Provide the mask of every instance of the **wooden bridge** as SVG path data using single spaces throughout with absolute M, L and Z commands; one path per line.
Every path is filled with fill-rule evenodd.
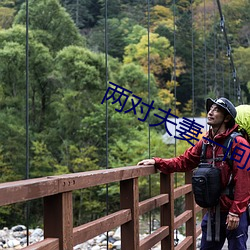
M 158 195 L 143 201 L 139 202 L 139 189 L 138 178 L 142 176 L 147 176 L 156 174 L 156 169 L 152 166 L 132 166 L 126 167 L 77 173 L 18 181 L 0 184 L 0 206 L 11 204 L 42 198 L 44 206 L 44 240 L 26 247 L 22 249 L 29 250 L 72 250 L 75 245 L 82 243 L 96 236 L 111 230 L 117 227 L 121 226 L 121 249 L 126 250 L 147 250 L 153 247 L 157 243 L 161 242 L 161 249 L 164 250 L 174 249 L 178 250 L 185 249 L 196 249 L 196 239 L 201 233 L 201 228 L 196 225 L 196 214 L 202 209 L 195 204 L 192 192 L 191 181 L 191 173 L 186 173 L 185 178 L 185 185 L 174 189 L 174 181 L 173 174 L 168 175 L 160 174 L 160 191 Z M 119 181 L 120 187 L 120 210 L 108 215 L 77 227 L 73 227 L 73 212 L 72 191 L 106 184 Z M 139 237 L 139 216 L 160 207 L 160 227 L 150 235 L 140 241 Z M 174 200 L 181 196 L 185 196 L 185 211 L 175 218 L 174 215 Z M 174 230 L 185 224 L 186 228 L 186 238 L 179 244 L 174 247 Z

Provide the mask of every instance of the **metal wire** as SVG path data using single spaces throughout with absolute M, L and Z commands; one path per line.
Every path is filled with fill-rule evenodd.
M 174 65 L 173 69 L 173 73 L 174 89 L 175 102 L 174 106 L 175 114 L 176 116 L 177 110 L 177 106 L 176 102 L 177 96 L 177 92 L 176 75 L 176 2 L 177 1 L 173 0 L 173 22 L 174 26 L 173 39 L 173 45 L 174 49 L 173 60 Z M 179 242 L 177 229 L 176 228 L 175 235 L 175 245 L 178 245 L 178 241 Z M 176 125 L 175 127 L 175 148 L 174 146 L 175 155 L 176 157 L 177 152 L 176 135 Z M 175 187 L 177 187 L 177 173 L 175 173 Z M 176 123 L 176 117 L 175 119 L 175 125 Z
M 232 75 L 234 87 L 234 91 L 232 92 L 236 92 L 237 96 L 238 102 L 240 105 L 242 102 L 241 89 L 240 82 L 237 78 L 237 74 L 234 62 L 232 53 L 231 46 L 229 42 L 226 28 L 225 21 L 222 11 L 220 0 L 217 0 L 217 4 L 220 16 L 220 21 L 221 31 L 223 32 L 227 47 L 227 55 L 230 61 L 230 66 L 232 71 Z M 236 86 L 237 84 L 237 88 Z
M 25 124 L 26 122 L 26 170 L 25 179 L 29 179 L 29 0 L 26 0 L 26 44 L 25 48 L 26 58 L 26 119 Z M 26 202 L 25 210 L 26 218 L 26 226 L 27 234 L 26 232 L 27 241 L 27 245 L 29 245 L 29 217 L 30 203 L 28 202 Z
M 191 75 L 192 83 L 192 114 L 194 119 L 195 113 L 195 108 L 194 104 L 195 102 L 194 100 L 195 96 L 195 92 L 194 83 L 195 85 L 194 78 L 194 35 L 193 22 L 194 18 L 192 17 L 194 17 L 193 10 L 193 0 L 191 0 L 191 21 L 192 29 L 191 27 L 192 32 L 191 36 L 192 36 L 192 65 L 192 71 Z
M 148 11 L 147 19 L 147 23 L 148 41 L 148 82 L 148 104 L 150 104 L 150 98 L 151 100 L 150 91 L 150 0 L 147 0 L 147 13 Z M 149 127 L 150 121 L 150 114 L 148 117 L 148 158 L 152 157 L 151 156 L 151 140 L 150 125 Z M 150 210 L 149 215 L 149 233 L 151 233 L 152 225 L 152 213 Z M 151 197 L 151 175 L 148 176 L 149 190 L 149 197 Z
M 214 90 L 216 94 L 217 97 L 217 60 L 216 62 L 217 58 L 217 39 L 216 24 L 215 6 L 215 1 L 213 1 L 214 9 Z
M 108 70 L 108 25 L 107 21 L 108 17 L 108 0 L 105 0 L 105 40 L 105 70 L 106 68 L 105 72 L 106 90 L 108 89 L 108 77 L 109 79 Z M 106 116 L 105 120 L 106 126 L 106 168 L 107 170 L 109 166 L 108 157 L 108 149 L 109 143 L 108 139 L 109 135 L 108 130 L 109 125 L 108 114 L 108 102 L 106 102 Z M 108 215 L 109 209 L 109 187 L 107 183 L 106 185 L 106 215 Z M 107 233 L 107 250 L 108 248 L 108 231 Z
M 205 99 L 207 96 L 207 52 L 206 35 L 206 0 L 204 0 L 204 27 L 203 25 L 204 29 L 204 89 Z

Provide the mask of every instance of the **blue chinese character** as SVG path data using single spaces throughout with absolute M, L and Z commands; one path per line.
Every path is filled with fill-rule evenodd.
M 110 82 L 108 82 L 112 85 L 116 87 L 114 88 L 108 87 L 108 88 L 102 101 L 101 103 L 102 105 L 105 100 L 110 100 L 108 99 L 113 98 L 113 100 L 112 104 L 117 103 L 115 102 L 119 102 L 120 106 L 122 106 L 121 109 L 119 110 L 120 109 L 115 109 L 116 111 L 121 112 L 122 112 L 123 109 L 126 103 L 129 96 L 123 92 L 125 92 L 125 91 L 129 93 L 132 93 L 132 91 L 130 91 L 114 83 Z M 123 106 L 121 102 L 121 97 L 123 96 L 127 97 L 126 98 L 123 104 Z M 108 97 L 107 97 L 109 90 L 111 90 L 114 92 Z M 116 93 L 120 94 L 118 98 L 116 100 L 114 94 Z M 118 90 L 118 88 L 122 89 L 123 90 Z
M 137 119 L 143 122 L 146 121 L 147 117 L 148 117 L 149 113 L 151 110 L 151 109 L 155 109 L 153 106 L 154 101 L 153 100 L 149 106 L 147 103 L 142 102 L 142 104 L 148 107 L 147 113 L 146 114 L 144 118 L 144 119 L 139 118 Z M 143 108 L 141 105 L 141 113 L 143 113 Z
M 136 113 L 136 108 L 140 103 L 142 100 L 143 99 L 133 94 L 132 96 L 138 98 L 139 100 L 135 105 L 134 103 L 134 99 L 131 99 L 132 104 L 132 108 L 131 108 L 127 110 L 123 112 L 126 113 L 127 113 L 131 111 L 132 109 L 134 112 L 134 116 Z
M 234 149 L 234 150 L 230 159 L 232 159 L 240 163 L 243 157 L 247 150 L 241 148 L 237 146 Z M 246 167 L 250 157 L 250 152 L 245 163 L 243 167 L 239 167 L 238 165 L 236 166 L 240 169 L 245 169 L 245 167 Z M 238 160 L 234 158 L 233 159 L 233 155 L 237 155 L 240 156 L 240 160 Z M 241 145 L 249 149 L 250 149 L 250 147 L 242 143 L 239 144 Z M 237 149 L 242 152 L 244 153 L 242 154 L 240 154 L 235 152 Z M 247 170 L 248 171 L 250 170 L 250 166 Z
M 175 136 L 176 139 L 185 140 L 191 144 L 193 146 L 195 145 L 189 141 L 194 139 L 194 140 L 198 141 L 199 139 L 197 138 L 199 134 L 203 134 L 202 133 L 201 129 L 205 127 L 201 125 L 197 123 L 196 123 L 194 119 L 192 120 L 191 120 L 187 118 L 183 117 L 183 122 L 180 122 L 181 125 L 184 125 L 179 127 L 181 128 L 180 129 L 176 129 L 177 133 L 178 131 L 181 137 L 179 137 Z
M 168 129 L 166 123 L 168 122 L 175 125 L 177 124 L 173 122 L 169 120 L 168 121 L 169 116 L 170 116 L 174 117 L 178 119 L 178 117 L 176 115 L 172 114 L 171 113 L 171 109 L 170 109 L 167 111 L 164 110 L 160 108 L 157 110 L 159 110 L 165 113 L 166 114 L 165 117 L 162 117 L 156 114 L 153 115 L 159 118 L 163 120 L 162 121 L 156 124 L 151 124 L 148 126 L 156 126 L 161 125 L 164 121 L 165 128 L 167 132 L 171 137 L 172 135 Z
M 241 162 L 243 158 L 245 153 L 246 153 L 246 150 L 236 145 L 230 157 L 230 160 L 233 160 L 239 163 Z M 215 142 L 208 138 L 206 137 L 202 137 L 210 142 L 217 145 L 223 148 L 227 149 L 224 156 L 223 161 L 225 161 L 228 154 L 231 149 L 233 142 L 232 140 L 228 146 L 227 144 L 227 147 L 223 145 L 218 144 L 220 143 Z M 237 166 L 240 169 L 245 169 L 246 166 L 249 160 L 250 156 L 250 154 L 249 154 L 245 163 L 243 167 Z M 242 143 L 239 144 L 241 145 L 249 149 L 250 149 L 250 147 Z M 235 155 L 240 157 L 240 159 L 237 159 L 233 157 Z M 237 144 L 237 141 L 235 137 L 234 139 Z M 250 166 L 247 170 L 248 171 L 250 170 Z M 236 151 L 236 150 L 238 150 L 237 154 Z M 242 152 L 242 154 L 239 153 Z

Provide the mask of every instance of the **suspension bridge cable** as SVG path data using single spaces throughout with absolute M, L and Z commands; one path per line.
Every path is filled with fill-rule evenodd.
M 218 43 L 218 47 L 219 53 L 218 53 L 220 64 L 219 70 L 221 78 L 222 88 L 221 95 L 224 96 L 225 96 L 225 77 L 224 72 L 225 74 L 224 70 L 225 70 L 224 64 L 224 60 L 222 56 L 221 57 L 222 52 L 224 49 L 224 39 L 221 39 L 221 36 L 219 35 Z
M 213 12 L 214 18 L 214 26 L 213 30 L 214 34 L 214 91 L 217 97 L 218 92 L 217 89 L 217 60 L 216 62 L 217 58 L 217 38 L 216 25 L 215 26 L 216 21 L 215 8 L 216 3 L 215 5 L 215 0 L 213 1 L 213 5 L 214 9 L 213 7 L 214 12 L 213 10 L 214 14 Z
M 203 27 L 204 27 L 203 33 L 204 37 L 204 89 L 205 99 L 207 96 L 207 52 L 206 35 L 206 0 L 204 0 L 204 9 L 203 7 L 204 11 L 204 23 Z
M 176 76 L 176 4 L 175 0 L 173 0 L 173 23 L 174 27 L 173 34 L 173 45 L 174 49 L 173 60 L 173 76 L 172 78 L 174 82 L 174 93 L 175 99 L 174 106 L 175 116 L 177 112 L 177 106 L 176 102 L 177 96 Z M 175 157 L 177 152 L 176 147 L 176 138 L 175 140 Z M 175 130 L 175 139 L 176 137 L 176 128 Z M 174 119 L 176 120 L 176 118 Z M 176 125 L 176 121 L 175 122 Z
M 108 88 L 108 80 L 109 76 L 108 71 L 108 25 L 107 21 L 108 17 L 108 0 L 105 0 L 105 20 L 104 24 L 105 34 L 104 40 L 105 44 L 105 75 L 106 87 L 106 91 Z M 109 166 L 108 157 L 108 149 L 109 143 L 108 139 L 109 135 L 108 130 L 109 126 L 108 113 L 108 102 L 106 102 L 106 115 L 105 119 L 106 127 L 106 168 L 107 170 Z M 109 187 L 107 183 L 106 185 L 106 215 L 108 215 L 109 207 Z M 106 246 L 108 250 L 108 231 L 107 233 L 107 244 Z
M 228 77 L 230 79 L 228 79 L 229 93 L 229 99 L 231 99 L 231 78 L 229 74 Z M 229 72 L 231 69 L 230 64 L 229 66 Z
M 150 91 L 150 0 L 148 0 L 147 3 L 147 13 L 148 11 L 147 18 L 147 26 L 148 38 L 147 36 L 148 42 L 148 79 L 148 104 L 150 104 L 150 98 L 151 100 Z M 150 121 L 150 116 L 149 114 L 148 121 L 148 158 L 152 157 L 151 156 L 151 146 L 150 148 L 151 143 L 150 136 L 151 136 L 150 129 L 150 125 L 149 127 Z M 150 210 L 149 215 L 149 233 L 151 233 L 152 221 L 151 223 L 152 217 L 151 219 L 152 214 Z M 151 197 L 151 175 L 148 176 L 149 193 L 149 197 Z
M 174 27 L 173 38 L 173 45 L 174 49 L 173 60 L 174 67 L 173 68 L 173 73 L 174 89 L 174 93 L 175 99 L 174 106 L 175 116 L 177 112 L 177 100 L 176 102 L 177 97 L 177 93 L 176 76 L 176 2 L 177 1 L 173 0 L 173 23 Z M 176 124 L 175 127 L 175 144 L 174 148 L 175 156 L 175 158 L 177 154 L 177 150 L 176 129 Z M 179 240 L 178 237 L 177 228 L 175 232 L 176 233 L 175 238 L 176 236 L 175 240 L 176 244 L 174 245 L 178 245 Z M 175 187 L 177 187 L 177 173 L 175 173 Z M 175 119 L 175 125 L 176 123 L 176 117 Z
M 191 61 L 192 67 L 191 73 L 192 85 L 192 115 L 194 119 L 195 113 L 195 108 L 194 104 L 195 100 L 194 101 L 195 97 L 195 93 L 194 90 L 195 92 L 194 85 L 194 32 L 193 21 L 194 17 L 193 10 L 193 0 L 191 0 L 191 32 L 192 30 L 191 34 L 192 46 L 191 52 L 192 50 L 192 63 Z
M 242 102 L 241 93 L 241 88 L 239 80 L 238 83 L 237 89 L 236 89 L 237 79 L 237 74 L 233 59 L 232 53 L 231 46 L 228 39 L 226 27 L 225 23 L 225 19 L 223 15 L 221 6 L 220 1 L 221 0 L 216 0 L 219 12 L 220 18 L 220 27 L 222 32 L 223 32 L 227 47 L 227 55 L 230 61 L 230 65 L 232 70 L 232 74 L 234 83 L 234 90 L 236 90 L 237 95 L 238 102 L 239 104 Z
M 26 174 L 25 179 L 29 179 L 29 0 L 26 0 L 26 44 L 25 48 L 26 60 L 26 122 L 25 120 L 26 126 Z M 26 226 L 27 234 L 26 232 L 27 245 L 29 245 L 29 217 L 30 203 L 28 202 L 26 202 L 25 210 L 26 218 Z

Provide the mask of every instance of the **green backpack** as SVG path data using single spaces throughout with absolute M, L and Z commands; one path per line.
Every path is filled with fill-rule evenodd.
M 235 120 L 238 125 L 239 125 L 239 129 L 241 133 L 242 133 L 245 138 L 249 143 L 250 145 L 250 105 L 240 105 L 236 107 L 237 115 Z M 248 211 L 248 220 L 250 226 L 250 202 L 249 200 Z
M 240 131 L 243 135 L 248 141 L 250 144 L 250 139 L 249 141 L 250 135 L 250 105 L 240 105 L 236 107 L 237 114 L 235 120 L 236 122 L 239 126 Z

